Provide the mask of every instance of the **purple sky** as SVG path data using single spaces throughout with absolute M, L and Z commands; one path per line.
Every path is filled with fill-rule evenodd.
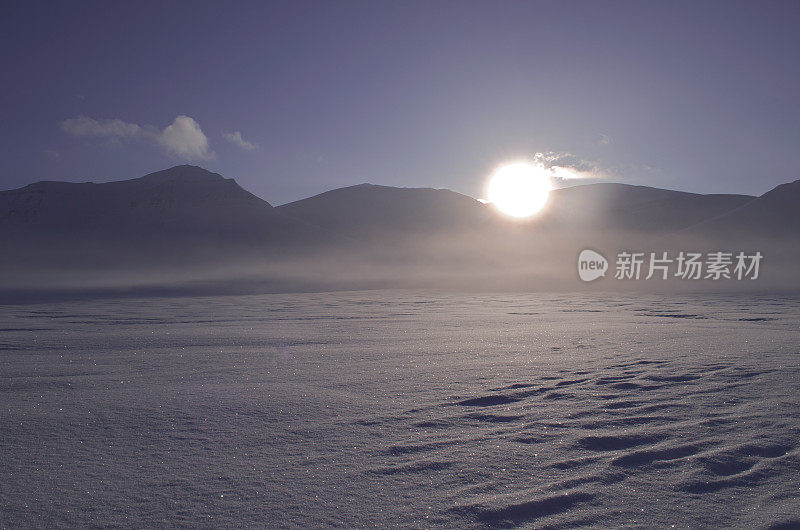
M 562 165 L 577 165 L 609 180 L 701 192 L 763 193 L 777 184 L 800 178 L 797 163 L 800 144 L 800 2 L 585 2 L 427 1 L 419 2 L 7 2 L 0 23 L 3 88 L 0 92 L 0 189 L 15 188 L 37 180 L 103 181 L 130 178 L 181 163 L 193 163 L 238 179 L 241 185 L 276 205 L 338 187 L 365 182 L 389 185 L 445 187 L 482 198 L 484 178 L 499 164 L 553 151 Z

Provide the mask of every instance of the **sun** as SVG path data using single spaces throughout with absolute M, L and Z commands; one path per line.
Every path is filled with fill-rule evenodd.
M 523 162 L 501 166 L 489 179 L 487 190 L 487 201 L 504 214 L 517 218 L 527 218 L 541 211 L 547 201 L 552 186 L 548 170 L 542 166 Z

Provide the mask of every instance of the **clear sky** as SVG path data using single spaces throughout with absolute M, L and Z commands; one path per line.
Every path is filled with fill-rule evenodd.
M 276 205 L 330 189 L 364 182 L 402 186 L 444 187 L 482 198 L 485 178 L 499 164 L 547 153 L 561 166 L 573 166 L 608 180 L 701 192 L 763 193 L 777 184 L 800 178 L 800 1 L 766 2 L 441 1 L 222 2 L 4 2 L 0 19 L 0 189 L 15 188 L 37 180 L 104 181 L 135 177 L 181 163 L 194 163 L 238 180 L 242 186 Z

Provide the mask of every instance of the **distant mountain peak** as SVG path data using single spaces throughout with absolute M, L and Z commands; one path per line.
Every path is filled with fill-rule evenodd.
M 766 198 L 794 196 L 800 193 L 800 179 L 790 182 L 781 184 L 760 196 L 762 198 Z
M 222 175 L 210 171 L 198 166 L 188 165 L 180 165 L 174 167 L 148 174 L 135 180 L 142 182 L 198 182 L 221 181 L 226 179 Z

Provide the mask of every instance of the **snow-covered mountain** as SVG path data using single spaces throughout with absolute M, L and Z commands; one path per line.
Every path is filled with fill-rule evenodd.
M 345 278 L 356 283 L 369 276 L 394 278 L 409 273 L 409 286 L 420 279 L 435 284 L 478 275 L 491 276 L 513 286 L 516 279 L 539 275 L 564 276 L 572 281 L 572 261 L 581 248 L 615 249 L 639 246 L 643 250 L 713 249 L 723 244 L 731 250 L 765 248 L 789 270 L 793 266 L 800 232 L 800 181 L 779 186 L 759 197 L 743 195 L 703 195 L 641 186 L 607 183 L 580 185 L 553 191 L 545 210 L 532 220 L 520 223 L 502 217 L 492 206 L 449 190 L 361 185 L 338 189 L 277 207 L 241 188 L 236 181 L 194 166 L 179 166 L 131 180 L 103 183 L 38 182 L 19 189 L 0 192 L 0 267 L 6 279 L 43 277 L 51 281 L 59 275 L 76 272 L 93 277 L 121 270 L 158 276 L 162 270 L 178 271 L 176 275 L 190 277 L 198 270 L 224 271 L 231 279 L 245 274 L 273 279 L 278 262 L 282 273 L 296 278 L 312 273 L 318 282 Z

